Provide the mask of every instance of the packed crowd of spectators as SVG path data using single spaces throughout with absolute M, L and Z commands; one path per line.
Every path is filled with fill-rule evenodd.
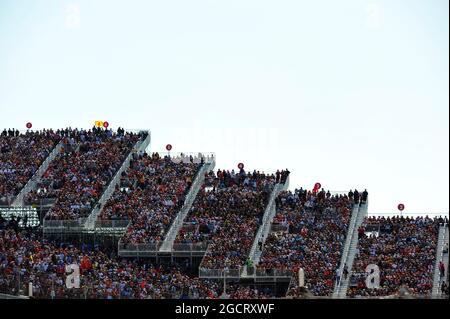
M 42 178 L 37 189 L 26 195 L 25 200 L 31 204 L 39 204 L 40 200 L 52 198 L 57 199 L 46 217 L 47 219 L 70 220 L 87 217 L 126 157 L 131 151 L 143 133 L 135 134 L 122 131 L 116 132 L 105 129 L 95 128 L 91 130 L 66 129 L 60 132 L 63 137 L 63 149 L 51 163 Z
M 3 131 L 0 135 L 0 205 L 6 205 L 11 203 L 21 190 L 35 173 L 62 137 L 58 133 L 51 130 L 36 131 L 36 132 L 29 131 L 22 133 L 16 130 L 9 129 Z
M 173 298 L 181 293 L 186 288 L 197 293 L 199 297 L 214 296 L 214 285 L 184 275 L 178 267 L 165 268 L 148 264 L 139 264 L 135 261 L 123 260 L 110 257 L 99 248 L 83 249 L 72 245 L 56 244 L 44 240 L 34 232 L 18 231 L 10 227 L 0 229 L 0 292 L 12 294 L 17 294 L 20 289 L 22 294 L 27 294 L 28 284 L 31 280 L 33 284 L 33 297 L 38 298 L 94 298 L 101 299 L 124 298 L 142 299 L 149 298 Z M 74 263 L 80 266 L 80 289 L 70 289 L 66 287 L 66 279 L 67 275 L 65 267 Z
M 271 232 L 264 245 L 260 263 L 257 268 L 266 269 L 276 269 L 291 270 L 295 277 L 295 283 L 298 284 L 298 272 L 301 267 L 304 272 L 306 286 L 313 295 L 320 296 L 329 296 L 333 290 L 350 219 L 352 205 L 361 201 L 362 196 L 354 197 L 354 192 L 344 195 L 333 195 L 323 190 L 317 191 L 308 191 L 301 188 L 294 191 L 287 191 L 280 194 L 276 200 L 277 210 L 273 223 L 284 226 L 282 231 Z M 289 292 L 289 296 L 295 297 L 301 289 L 295 284 Z M 367 195 L 365 191 L 364 196 L 366 201 Z
M 203 163 L 194 161 L 193 157 L 189 162 L 172 160 L 169 156 L 161 157 L 157 152 L 151 155 L 145 154 L 133 154 L 129 169 L 123 174 L 120 183 L 100 214 L 100 220 L 131 220 L 131 225 L 122 239 L 122 243 L 145 243 L 163 241 L 164 237 L 182 206 L 196 175 Z
M 185 221 L 190 227 L 181 229 L 176 239 L 177 243 L 188 243 L 209 242 L 210 244 L 201 265 L 202 268 L 211 269 L 221 269 L 225 268 L 236 269 L 243 265 L 248 256 L 256 233 L 260 225 L 269 196 L 277 180 L 281 182 L 281 171 L 278 180 L 275 174 L 269 175 L 255 171 L 247 174 L 243 169 L 238 172 L 217 170 L 217 173 L 209 172 L 206 177 L 204 185 L 199 192 Z M 283 179 L 287 177 L 288 173 L 283 172 Z
M 106 253 L 97 247 L 79 247 L 69 244 L 57 244 L 44 240 L 36 231 L 19 229 L 11 223 L 0 220 L 0 293 L 29 295 L 29 283 L 32 282 L 33 290 L 32 294 L 34 298 L 79 298 L 110 299 L 187 298 L 210 299 L 220 298 L 223 292 L 223 286 L 220 281 L 206 280 L 188 276 L 181 266 L 176 265 L 164 266 L 155 266 L 151 264 L 134 260 L 119 259 Z M 228 299 L 266 298 L 270 296 L 269 292 L 243 287 L 238 284 L 227 284 L 226 290 Z M 66 283 L 67 276 L 66 265 L 77 264 L 80 270 L 80 288 L 67 288 Z
M 354 262 L 351 284 L 346 295 L 353 297 L 387 296 L 397 294 L 399 287 L 405 287 L 414 295 L 424 296 L 431 293 L 436 255 L 437 238 L 439 225 L 443 220 L 439 218 L 420 217 L 416 218 L 406 217 L 368 217 L 358 231 L 359 237 L 357 255 Z M 366 288 L 366 267 L 371 264 L 378 265 L 380 272 L 380 288 Z

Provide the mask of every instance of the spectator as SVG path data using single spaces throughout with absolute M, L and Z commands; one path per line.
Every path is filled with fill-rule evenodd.
M 130 164 L 130 168 L 123 175 L 120 183 L 100 214 L 100 220 L 112 220 L 119 219 L 131 221 L 131 225 L 122 239 L 122 243 L 144 243 L 162 241 L 169 228 L 183 205 L 194 179 L 202 164 L 194 163 L 194 157 L 185 162 L 168 157 L 161 158 L 157 152 L 150 156 L 145 153 L 141 155 L 136 154 Z
M 51 130 L 46 130 L 33 132 L 19 133 L 19 131 L 11 130 L 8 131 L 4 130 L 0 136 L 0 205 L 9 205 L 35 173 L 56 145 L 60 140 L 61 136 Z
M 208 251 L 204 257 L 200 267 L 208 269 L 222 269 L 226 267 L 230 269 L 236 269 L 243 266 L 248 256 L 271 192 L 276 180 L 275 175 L 266 175 L 256 171 L 249 173 L 242 172 L 238 175 L 234 172 L 218 170 L 216 175 L 213 171 L 206 175 L 204 184 L 198 195 L 185 222 L 191 227 L 181 229 L 176 239 L 177 243 L 188 243 L 209 242 Z
M 332 293 L 348 226 L 350 214 L 351 202 L 346 195 L 327 196 L 324 190 L 315 193 L 301 189 L 293 193 L 289 191 L 279 195 L 277 201 L 277 213 L 274 219 L 274 223 L 287 225 L 287 232 L 271 233 L 265 243 L 260 263 L 258 267 L 262 269 L 272 269 L 291 270 L 297 278 L 299 268 L 303 268 L 305 273 L 305 280 L 310 292 L 317 296 L 327 296 Z M 289 290 L 288 296 L 299 297 L 301 289 L 295 286 Z M 298 278 L 294 282 L 298 283 Z
M 50 211 L 46 214 L 46 219 L 71 220 L 87 217 L 96 204 L 102 194 L 125 159 L 141 136 L 129 132 L 123 136 L 115 134 L 108 130 L 95 129 L 90 131 L 67 129 L 56 133 L 63 136 L 63 148 L 61 152 L 52 162 L 44 174 L 41 182 L 38 186 L 39 190 L 31 192 L 25 197 L 28 203 L 38 203 L 42 199 L 55 198 L 56 200 Z
M 405 286 L 412 294 L 425 296 L 431 294 L 432 282 L 436 253 L 439 219 L 433 219 L 426 217 L 411 218 L 399 217 L 386 218 L 382 217 L 369 217 L 364 224 L 364 228 L 379 228 L 378 234 L 365 235 L 359 239 L 358 245 L 360 253 L 355 259 L 353 267 L 353 277 L 356 283 L 350 286 L 347 294 L 351 297 L 384 296 L 396 294 L 400 286 Z M 380 270 L 380 288 L 368 289 L 365 284 L 365 269 L 370 263 L 378 266 Z

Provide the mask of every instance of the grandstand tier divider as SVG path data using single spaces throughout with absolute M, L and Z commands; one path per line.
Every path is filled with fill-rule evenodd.
M 364 220 L 368 215 L 368 209 L 369 199 L 364 203 L 360 204 L 357 208 L 357 214 L 354 223 L 350 225 L 351 229 L 350 233 L 351 235 L 348 247 L 344 247 L 344 254 L 343 252 L 344 263 L 340 265 L 339 272 L 339 280 L 336 282 L 334 292 L 332 298 L 346 298 L 347 291 L 352 272 L 353 264 L 355 257 L 358 245 L 358 229 L 362 224 Z M 347 276 L 343 277 L 344 271 L 344 267 L 346 267 L 348 271 Z
M 212 269 L 200 267 L 199 270 L 199 278 L 202 279 L 239 279 L 241 278 L 242 272 L 244 267 L 243 266 L 239 266 L 239 268 L 235 269 Z
M 182 244 L 174 244 L 174 250 L 168 252 L 160 251 L 160 248 L 163 242 L 161 241 L 150 243 L 142 243 L 136 244 L 126 243 L 128 244 L 123 243 L 121 239 L 119 239 L 118 246 L 118 257 L 126 257 L 141 258 L 166 256 L 175 258 L 176 257 L 203 257 L 208 247 L 208 243 Z
M 109 199 L 113 193 L 117 184 L 120 180 L 122 172 L 128 169 L 133 153 L 137 153 L 144 152 L 150 144 L 151 140 L 151 135 L 150 131 L 147 131 L 147 135 L 144 140 L 139 140 L 135 145 L 132 151 L 128 155 L 117 172 L 100 198 L 96 206 L 91 213 L 87 219 L 84 227 L 88 230 L 93 230 L 97 228 L 101 228 L 102 224 L 97 222 L 98 216 L 102 210 L 103 206 Z M 118 231 L 124 232 L 129 224 L 130 223 L 124 223 L 117 224 L 121 226 Z M 110 228 L 114 225 L 106 225 L 106 228 Z
M 448 246 L 448 239 L 449 232 L 447 223 L 439 226 L 438 241 L 436 251 L 436 257 L 434 271 L 433 279 L 432 298 L 438 298 L 442 295 L 441 286 L 443 280 L 445 280 L 448 270 L 448 249 L 445 253 L 444 249 L 446 242 Z M 441 261 L 444 263 L 446 272 L 444 277 L 441 277 L 440 273 L 439 264 Z
M 262 252 L 259 248 L 259 242 L 262 242 L 264 244 L 270 232 L 272 223 L 274 218 L 276 214 L 276 208 L 275 199 L 279 194 L 279 193 L 288 189 L 289 185 L 289 175 L 284 184 L 276 184 L 272 191 L 267 205 L 263 216 L 262 223 L 258 230 L 253 242 L 249 255 L 250 261 L 251 259 L 255 268 L 258 265 L 261 257 Z M 242 277 L 256 276 L 258 272 L 254 272 L 251 276 L 248 270 L 249 269 L 245 268 L 242 273 Z
M 161 252 L 170 252 L 174 250 L 174 248 L 178 248 L 182 251 L 185 251 L 185 248 L 178 246 L 174 247 L 174 242 L 179 231 L 183 225 L 183 223 L 190 210 L 197 195 L 205 179 L 205 174 L 213 170 L 215 166 L 215 156 L 210 157 L 208 156 L 202 168 L 198 172 L 185 199 L 184 203 L 180 211 L 179 211 L 165 237 L 160 249 Z
M 51 162 L 54 160 L 61 150 L 63 145 L 62 139 L 53 149 L 44 161 L 23 188 L 13 201 L 11 206 L 16 207 L 21 207 L 25 206 L 23 200 L 26 194 L 35 189 L 38 183 L 42 176 L 48 168 Z

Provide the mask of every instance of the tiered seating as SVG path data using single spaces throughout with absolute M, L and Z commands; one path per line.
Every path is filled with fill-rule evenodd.
M 47 130 L 36 132 L 32 132 L 20 133 L 19 131 L 11 130 L 8 131 L 4 130 L 0 136 L 0 205 L 5 205 L 9 203 L 18 195 L 21 190 L 38 169 L 61 138 L 59 134 L 51 130 Z
M 105 206 L 100 216 L 101 220 L 127 219 L 133 222 L 122 239 L 122 243 L 145 243 L 163 240 L 165 235 L 184 202 L 185 198 L 196 175 L 202 164 L 193 160 L 187 163 L 174 160 L 168 156 L 161 158 L 157 152 L 150 156 L 146 154 L 136 156 L 132 159 L 130 167 L 122 177 L 120 186 L 118 186 L 110 199 Z
M 281 193 L 277 199 L 277 213 L 274 219 L 274 224 L 282 224 L 287 231 L 277 232 L 270 234 L 266 241 L 258 268 L 265 269 L 283 269 L 292 270 L 297 276 L 299 268 L 303 268 L 305 275 L 305 284 L 313 295 L 328 296 L 333 292 L 334 281 L 341 257 L 349 222 L 353 200 L 346 195 L 339 195 L 333 196 L 328 192 L 322 191 L 315 193 L 301 189 L 293 193 L 289 191 Z M 296 285 L 288 295 L 296 297 L 300 291 Z
M 110 130 L 93 129 L 88 131 L 82 130 L 64 130 L 63 150 L 55 159 L 44 174 L 38 190 L 30 193 L 26 196 L 26 201 L 30 203 L 38 203 L 41 198 L 56 198 L 56 202 L 47 215 L 46 219 L 70 220 L 87 217 L 114 175 L 141 136 L 136 134 L 123 132 L 115 133 Z
M 190 276 L 193 270 L 185 266 L 155 266 L 144 261 L 120 259 L 93 245 L 80 246 L 43 240 L 42 229 L 33 230 L 27 223 L 28 216 L 13 217 L 9 214 L 0 217 L 0 293 L 16 294 L 19 289 L 27 291 L 29 282 L 33 282 L 34 296 L 38 298 L 132 298 L 219 298 L 223 292 L 223 281 L 206 280 Z M 10 204 L 60 141 L 63 146 L 62 151 L 49 166 L 37 188 L 25 196 L 26 204 L 38 204 L 48 200 L 54 204 L 46 216 L 47 220 L 73 220 L 87 217 L 128 155 L 142 135 L 102 129 L 82 130 L 65 129 L 21 133 L 15 130 L 0 132 L 0 205 Z M 367 201 L 367 192 L 350 191 L 347 195 L 333 195 L 326 191 L 312 192 L 301 189 L 281 193 L 276 200 L 276 213 L 272 227 L 273 231 L 264 243 L 259 243 L 263 250 L 258 268 L 270 277 L 273 269 L 291 272 L 295 275 L 287 295 L 298 299 L 307 295 L 330 296 L 333 291 L 347 233 L 352 206 Z M 200 265 L 200 275 L 216 269 L 241 269 L 248 262 L 248 256 L 264 213 L 271 192 L 276 184 L 285 181 L 290 172 L 283 171 L 272 174 L 225 171 L 207 172 L 204 182 L 174 242 L 186 244 L 208 243 L 208 249 Z M 431 296 L 439 227 L 443 219 L 433 218 L 372 217 L 367 219 L 358 231 L 358 246 L 347 295 L 354 298 L 397 295 L 404 289 L 417 296 Z M 183 205 L 194 180 L 203 165 L 202 157 L 181 161 L 157 154 L 135 153 L 127 170 L 122 173 L 120 182 L 100 212 L 99 219 L 105 221 L 128 220 L 131 224 L 120 241 L 126 245 L 157 243 L 162 241 Z M 259 290 L 242 286 L 246 280 L 239 283 L 227 283 L 226 294 L 233 299 L 274 298 L 271 288 Z M 81 289 L 65 288 L 65 265 L 77 263 L 81 270 Z M 366 267 L 372 263 L 380 268 L 380 288 L 366 288 Z M 304 270 L 307 289 L 297 287 L 299 268 Z M 448 298 L 448 272 L 440 289 Z
M 223 286 L 221 282 L 204 280 L 186 275 L 184 269 L 175 266 L 171 267 L 165 267 L 139 263 L 131 260 L 118 259 L 110 256 L 96 247 L 79 247 L 67 244 L 57 244 L 43 240 L 36 232 L 18 230 L 17 226 L 0 219 L 0 293 L 17 294 L 19 287 L 18 275 L 16 271 L 17 266 L 21 268 L 20 279 L 20 289 L 26 293 L 29 281 L 33 281 L 33 294 L 34 298 L 69 298 L 119 299 L 179 298 L 184 296 L 194 298 L 217 298 L 223 293 Z M 269 291 L 259 291 L 234 284 L 228 284 L 227 289 L 228 296 L 234 299 L 267 298 L 271 296 Z M 65 267 L 74 263 L 80 265 L 80 289 L 70 289 L 66 287 L 66 276 Z
M 217 175 L 211 172 L 206 176 L 205 184 L 198 194 L 187 218 L 186 222 L 191 224 L 190 231 L 181 230 L 176 239 L 176 243 L 195 243 L 209 240 L 210 245 L 201 265 L 202 268 L 213 269 L 222 269 L 226 267 L 236 269 L 243 265 L 248 255 L 256 233 L 261 221 L 268 198 L 276 180 L 275 175 L 267 175 L 255 171 L 247 174 L 242 170 L 238 173 L 218 170 Z
M 44 241 L 35 235 L 24 232 L 17 232 L 12 229 L 0 230 L 0 292 L 15 293 L 18 288 L 18 280 L 15 269 L 19 264 L 21 268 L 21 289 L 26 291 L 29 281 L 33 280 L 34 292 L 34 298 L 50 298 L 53 286 L 56 298 L 96 298 L 100 299 L 127 298 L 143 299 L 148 298 L 171 298 L 175 297 L 187 288 L 195 289 L 201 298 L 217 294 L 214 290 L 218 286 L 197 279 L 193 279 L 184 274 L 177 268 L 167 268 L 150 265 L 141 265 L 134 261 L 128 261 L 111 258 L 99 249 L 95 248 L 82 250 L 72 245 L 57 245 Z M 80 289 L 67 289 L 65 285 L 65 266 L 74 263 L 80 264 Z
M 431 293 L 436 253 L 437 239 L 440 220 L 426 217 L 411 218 L 395 217 L 390 218 L 378 217 L 371 217 L 366 220 L 359 232 L 359 237 L 358 247 L 359 253 L 356 257 L 353 268 L 352 284 L 348 291 L 347 295 L 353 297 L 384 296 L 396 294 L 400 287 L 405 287 L 414 295 L 427 295 Z M 366 287 L 366 276 L 365 269 L 370 263 L 378 266 L 380 270 L 380 289 L 370 289 Z M 367 232 L 375 228 L 376 232 Z

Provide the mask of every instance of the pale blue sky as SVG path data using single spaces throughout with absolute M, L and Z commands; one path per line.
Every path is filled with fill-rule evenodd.
M 221 168 L 235 168 L 238 162 L 244 162 L 247 168 L 271 171 L 287 167 L 291 170 L 291 186 L 313 187 L 316 181 L 331 190 L 368 189 L 371 195 L 370 213 L 396 211 L 397 203 L 404 202 L 407 212 L 448 212 L 449 117 L 448 99 L 449 71 L 449 4 L 447 0 L 367 0 L 249 1 L 242 0 L 138 1 L 85 0 L 62 1 L 39 0 L 0 0 L 0 128 L 24 128 L 26 121 L 33 121 L 34 128 L 91 127 L 95 120 L 108 120 L 113 127 L 149 128 L 153 136 L 152 150 L 162 150 L 167 143 L 173 144 L 173 151 L 215 151 Z

